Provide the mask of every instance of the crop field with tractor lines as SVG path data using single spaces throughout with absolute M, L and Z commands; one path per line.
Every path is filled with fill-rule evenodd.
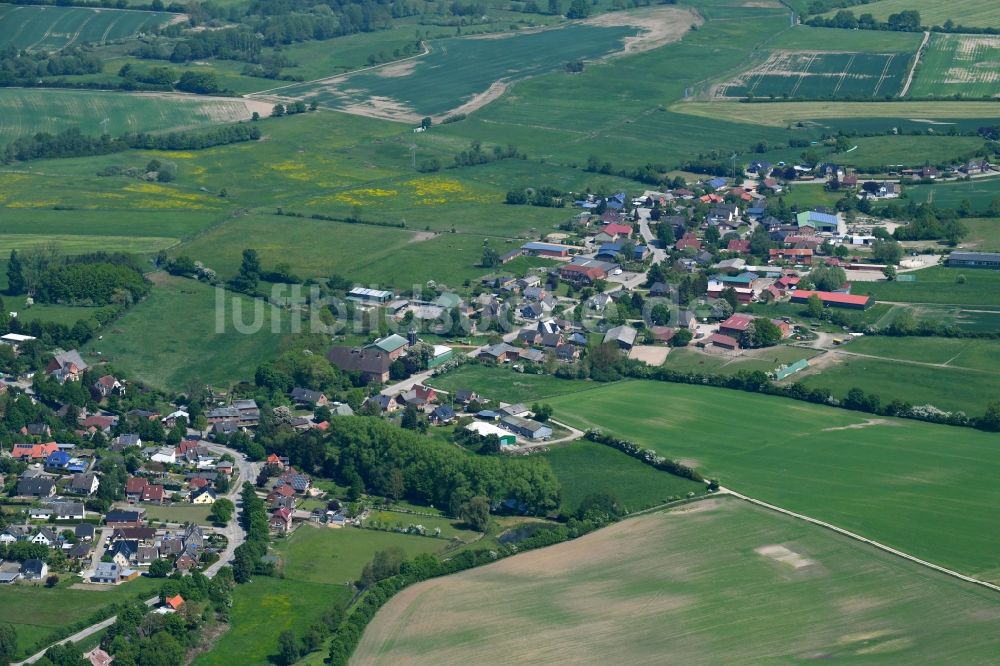
M 776 51 L 762 64 L 719 87 L 718 93 L 721 97 L 802 98 L 874 98 L 894 96 L 899 93 L 906 76 L 911 58 L 910 54 L 892 53 L 797 51 Z
M 931 37 L 921 58 L 917 74 L 910 92 L 915 97 L 943 97 L 957 95 L 964 97 L 995 97 L 1000 95 L 1000 36 L 939 34 L 935 33 Z
M 28 6 L 0 4 L 0 48 L 10 46 L 20 49 L 53 51 L 67 47 L 90 43 L 102 43 L 134 36 L 148 29 L 158 27 L 180 15 L 172 13 L 100 8 L 39 6 Z

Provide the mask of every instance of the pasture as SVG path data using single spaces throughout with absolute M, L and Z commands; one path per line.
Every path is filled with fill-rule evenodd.
M 986 339 L 941 338 L 935 337 L 917 337 L 899 338 L 879 336 L 863 336 L 838 349 L 850 352 L 894 359 L 919 361 L 924 363 L 939 364 L 961 368 L 975 369 L 1000 374 L 1000 342 Z
M 858 291 L 873 295 L 879 301 L 945 305 L 950 306 L 987 306 L 987 310 L 995 310 L 1000 304 L 1000 271 L 951 268 L 944 266 L 936 266 L 908 273 L 916 278 L 914 282 L 882 281 L 865 283 Z M 964 284 L 959 279 L 960 275 L 965 277 Z
M 42 6 L 27 6 L 0 4 L 0 48 L 12 46 L 18 49 L 54 51 L 73 45 L 92 43 L 102 43 L 131 37 L 146 30 L 156 28 L 182 15 L 172 13 L 98 8 Z
M 92 339 L 82 351 L 90 364 L 100 359 L 109 362 L 129 375 L 154 387 L 175 391 L 185 391 L 194 380 L 221 388 L 239 380 L 251 380 L 257 365 L 278 353 L 283 338 L 290 330 L 286 315 L 269 307 L 262 308 L 262 327 L 258 332 L 243 334 L 236 330 L 232 320 L 239 312 L 248 325 L 254 320 L 254 304 L 246 297 L 241 298 L 242 311 L 235 311 L 231 293 L 224 293 L 225 307 L 217 311 L 216 290 L 205 283 L 155 273 L 152 293 L 102 332 L 103 340 Z M 217 332 L 218 317 L 222 318 L 223 332 Z M 272 333 L 272 322 L 279 325 L 279 333 Z
M 861 388 L 867 392 L 879 395 L 884 404 L 896 399 L 914 405 L 931 405 L 945 411 L 961 411 L 971 416 L 980 416 L 985 413 L 988 404 L 1000 398 L 1000 374 L 995 360 L 980 366 L 970 366 L 958 360 L 942 367 L 921 364 L 926 362 L 919 352 L 908 356 L 907 351 L 920 350 L 922 346 L 901 345 L 900 351 L 883 358 L 851 355 L 860 351 L 852 343 L 831 353 L 836 361 L 817 374 L 810 374 L 799 379 L 806 387 L 830 389 L 836 397 L 844 397 L 852 388 Z
M 974 211 L 985 214 L 992 202 L 1000 197 L 1000 178 L 993 177 L 972 180 L 942 183 L 931 185 L 915 185 L 907 188 L 907 196 L 918 203 L 931 202 L 940 207 L 957 209 L 963 201 L 968 200 L 972 205 Z
M 877 20 L 884 21 L 892 14 L 908 10 L 919 10 L 922 25 L 929 27 L 942 26 L 950 19 L 954 24 L 972 27 L 987 27 L 1000 28 L 1000 7 L 994 3 L 983 3 L 976 0 L 949 0 L 945 2 L 941 0 L 879 0 L 860 7 L 851 7 L 856 16 L 866 13 L 872 14 Z M 831 16 L 835 14 L 835 10 L 824 16 Z
M 993 218 L 968 218 L 962 221 L 968 230 L 968 234 L 961 243 L 961 249 L 980 251 L 993 251 L 1000 250 L 1000 220 Z
M 409 558 L 421 553 L 433 553 L 445 547 L 447 540 L 351 528 L 333 529 L 306 524 L 290 536 L 277 542 L 273 550 L 279 557 L 283 578 L 256 577 L 251 584 L 239 586 L 234 590 L 230 629 L 215 644 L 211 652 L 200 656 L 192 663 L 198 666 L 227 666 L 232 663 L 234 653 L 238 654 L 240 664 L 263 666 L 274 663 L 280 632 L 291 629 L 301 636 L 305 629 L 335 605 L 349 601 L 354 590 L 347 584 L 359 577 L 363 568 L 378 550 L 399 546 Z
M 54 133 L 76 127 L 88 135 L 109 134 L 115 136 L 132 132 L 178 131 L 249 119 L 254 109 L 266 116 L 271 106 L 240 99 L 214 98 L 180 94 L 129 93 L 101 91 L 53 90 L 32 90 L 1 88 L 0 93 L 0 145 L 40 132 Z
M 775 51 L 762 63 L 718 87 L 718 95 L 723 98 L 741 98 L 745 97 L 795 99 L 840 98 L 874 98 L 894 96 L 900 91 L 908 71 L 911 55 L 894 53 L 795 51 Z
M 889 53 L 913 54 L 921 44 L 921 36 L 916 33 L 848 30 L 797 25 L 789 29 L 778 32 L 766 41 L 766 48 L 774 50 Z
M 580 381 L 561 379 L 551 375 L 536 375 L 519 373 L 506 366 L 483 365 L 470 363 L 443 374 L 432 377 L 426 383 L 431 386 L 452 393 L 462 389 L 470 389 L 476 391 L 483 399 L 510 403 L 523 402 L 527 403 L 564 394 L 574 394 L 589 388 L 596 388 L 603 385 Z
M 895 419 L 870 419 L 865 414 L 780 398 L 715 388 L 657 382 L 631 381 L 549 400 L 555 409 L 554 418 L 582 428 L 593 427 L 639 443 L 669 457 L 688 461 L 704 475 L 747 495 L 838 525 L 922 558 L 996 581 L 1000 579 L 1000 545 L 993 523 L 993 508 L 1000 499 L 1000 485 L 981 482 L 1000 473 L 1000 456 L 995 435 L 973 430 Z
M 987 123 L 996 123 L 1000 116 L 998 105 L 990 102 L 957 102 L 953 101 L 905 102 L 782 102 L 750 104 L 733 101 L 716 101 L 704 102 L 692 101 L 673 104 L 669 109 L 676 113 L 724 121 L 775 127 L 786 127 L 799 122 L 817 124 L 837 119 L 865 120 L 886 118 L 913 119 L 931 127 L 940 124 L 946 129 L 954 121 L 964 119 L 981 119 Z
M 702 496 L 705 492 L 705 485 L 658 471 L 643 463 L 612 448 L 589 441 L 577 441 L 564 446 L 553 447 L 542 455 L 548 461 L 561 486 L 561 496 L 560 513 L 570 515 L 577 511 L 584 499 L 593 494 L 607 494 L 615 498 L 630 513 L 659 505 L 671 500 L 685 497 L 691 492 Z
M 997 97 L 1000 77 L 996 64 L 1000 58 L 1000 37 L 987 35 L 958 35 L 933 33 L 921 59 L 918 71 L 910 91 L 914 97 L 943 97 L 957 95 L 964 97 Z
M 802 663 L 814 661 L 905 664 L 915 662 L 990 661 L 1000 645 L 995 630 L 996 593 L 963 584 L 827 531 L 735 501 L 714 498 L 673 511 L 627 520 L 573 541 L 519 555 L 494 564 L 418 584 L 400 592 L 383 607 L 366 630 L 351 663 L 356 666 L 391 664 L 627 663 L 631 664 Z

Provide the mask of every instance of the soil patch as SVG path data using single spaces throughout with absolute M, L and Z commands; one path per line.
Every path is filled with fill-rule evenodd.
M 623 51 L 607 57 L 612 57 L 651 50 L 680 39 L 688 32 L 693 25 L 701 25 L 705 20 L 693 9 L 674 7 L 662 7 L 651 11 L 638 13 L 616 12 L 604 14 L 584 20 L 586 24 L 609 27 L 628 26 L 640 28 L 642 31 L 636 35 L 626 38 Z
M 896 427 L 898 424 L 892 422 L 886 419 L 878 418 L 870 418 L 861 423 L 838 427 L 825 428 L 823 432 L 861 429 L 873 426 L 883 425 L 885 426 Z

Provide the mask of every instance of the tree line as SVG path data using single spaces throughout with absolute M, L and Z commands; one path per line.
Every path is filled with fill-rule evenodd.
M 17 139 L 5 146 L 2 153 L 2 162 L 7 163 L 39 159 L 104 155 L 133 149 L 150 150 L 199 150 L 221 145 L 259 140 L 261 133 L 259 128 L 246 122 L 202 130 L 186 132 L 172 132 L 164 134 L 129 133 L 114 137 L 106 134 L 98 137 L 83 134 L 79 128 L 70 128 L 53 135 L 45 132 Z

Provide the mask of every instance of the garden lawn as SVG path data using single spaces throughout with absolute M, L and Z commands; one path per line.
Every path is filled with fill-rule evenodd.
M 579 441 L 564 446 L 554 447 L 543 454 L 551 466 L 561 486 L 561 498 L 560 513 L 570 515 L 577 511 L 584 499 L 593 494 L 607 494 L 615 498 L 629 513 L 659 505 L 671 500 L 686 497 L 689 493 L 704 494 L 706 485 L 658 471 L 641 462 L 605 445 L 587 441 Z
M 144 577 L 126 584 L 98 591 L 70 589 L 70 576 L 59 574 L 63 580 L 55 588 L 23 583 L 0 586 L 0 622 L 13 625 L 17 633 L 17 646 L 22 654 L 37 651 L 45 646 L 36 644 L 47 637 L 54 631 L 86 618 L 104 606 L 133 599 L 149 599 L 159 589 L 160 583 L 154 579 Z
M 870 424 L 866 414 L 774 397 L 716 388 L 658 382 L 634 381 L 551 399 L 556 418 L 581 428 L 592 427 L 639 443 L 669 457 L 688 461 L 707 477 L 717 477 L 723 485 L 756 498 L 827 521 L 935 563 L 1000 581 L 1000 538 L 993 526 L 993 509 L 1000 500 L 1000 485 L 982 482 L 1000 474 L 1000 454 L 995 435 L 974 430 L 895 419 L 882 419 Z
M 93 339 L 82 350 L 89 364 L 103 359 L 131 377 L 165 390 L 186 391 L 194 380 L 223 388 L 241 380 L 252 380 L 256 367 L 278 353 L 283 338 L 290 330 L 286 315 L 268 306 L 262 308 L 263 327 L 255 333 L 241 333 L 234 327 L 232 299 L 239 298 L 243 305 L 243 318 L 249 325 L 253 318 L 253 303 L 248 297 L 237 297 L 230 292 L 224 292 L 225 308 L 217 313 L 216 290 L 204 283 L 159 273 L 154 276 L 154 288 L 148 297 L 130 309 L 125 315 L 102 330 L 103 340 Z M 223 318 L 223 332 L 217 332 L 217 314 Z M 272 333 L 272 321 L 279 324 L 280 333 Z
M 351 663 L 357 665 L 518 664 L 655 664 L 806 663 L 810 662 L 899 664 L 992 661 L 1000 645 L 996 624 L 996 593 L 964 584 L 812 525 L 729 499 L 703 501 L 673 512 L 657 513 L 627 520 L 572 541 L 515 556 L 490 565 L 420 583 L 400 592 L 380 610 L 365 632 Z
M 209 505 L 183 504 L 167 505 L 151 505 L 143 507 L 145 511 L 145 517 L 150 520 L 177 523 L 190 522 L 209 526 L 213 521 L 208 518 L 213 508 Z

